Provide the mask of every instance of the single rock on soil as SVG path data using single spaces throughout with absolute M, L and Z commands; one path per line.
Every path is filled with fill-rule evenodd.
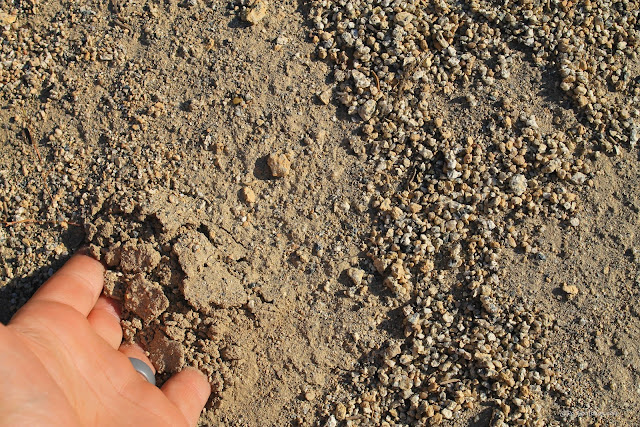
M 268 7 L 268 2 L 265 0 L 257 0 L 253 5 L 245 10 L 241 18 L 252 25 L 254 25 L 261 21 L 266 16 Z
M 347 270 L 347 274 L 356 286 L 360 286 L 362 283 L 364 277 L 365 271 L 361 269 L 355 268 L 350 268 Z
M 285 154 L 279 154 L 273 153 L 268 157 L 267 162 L 273 177 L 283 177 L 287 176 L 290 172 L 291 166 L 291 161 L 289 157 Z
M 317 96 L 321 103 L 327 106 L 330 102 L 332 93 L 330 89 L 326 90 L 318 93 Z
M 579 290 L 577 286 L 573 285 L 563 284 L 562 289 L 566 294 L 571 296 L 576 295 L 579 293 Z
M 254 191 L 250 188 L 248 187 L 244 187 L 241 191 L 243 200 L 248 204 L 252 204 L 256 202 L 256 195 Z

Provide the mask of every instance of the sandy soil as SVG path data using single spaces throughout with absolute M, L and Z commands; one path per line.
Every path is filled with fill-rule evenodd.
M 386 286 L 367 255 L 372 230 L 383 221 L 372 203 L 372 186 L 381 183 L 356 119 L 335 102 L 330 64 L 316 59 L 306 2 L 284 0 L 270 6 L 265 18 L 253 26 L 239 18 L 242 2 L 210 1 L 11 2 L 0 0 L 3 21 L 17 13 L 16 21 L 3 26 L 5 62 L 13 50 L 29 61 L 3 67 L 0 116 L 0 320 L 6 322 L 48 276 L 82 245 L 91 244 L 95 254 L 109 266 L 107 293 L 124 301 L 126 338 L 143 343 L 161 374 L 160 379 L 190 364 L 207 372 L 215 392 L 201 418 L 201 425 L 303 425 L 368 424 L 364 417 L 340 417 L 340 405 L 359 406 L 370 384 L 360 377 L 363 367 L 381 366 L 383 350 L 406 339 L 402 304 Z M 640 235 L 640 168 L 637 148 L 624 147 L 619 153 L 599 153 L 586 159 L 593 173 L 592 183 L 572 190 L 578 194 L 577 226 L 552 215 L 527 216 L 519 222 L 517 233 L 528 235 L 534 253 L 519 246 L 502 251 L 500 292 L 523 300 L 553 321 L 545 332 L 544 350 L 554 355 L 558 381 L 567 392 L 548 392 L 539 396 L 544 424 L 633 425 L 640 424 Z M 498 81 L 495 91 L 509 94 L 517 109 L 534 113 L 543 132 L 568 131 L 584 121 L 550 77 L 529 63 L 525 55 L 517 55 L 509 78 Z M 481 138 L 497 108 L 490 95 L 471 86 L 449 95 L 436 91 L 427 103 L 456 134 Z M 481 404 L 459 413 L 445 425 L 490 425 L 491 405 Z M 387 175 L 385 191 L 403 190 Z M 465 99 L 477 95 L 478 104 L 471 109 Z M 275 174 L 273 154 L 282 171 Z

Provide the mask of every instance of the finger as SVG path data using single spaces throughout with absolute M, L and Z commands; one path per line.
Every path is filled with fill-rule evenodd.
M 119 349 L 120 352 L 124 354 L 128 357 L 137 358 L 145 363 L 151 368 L 154 373 L 156 372 L 155 368 L 151 362 L 146 355 L 143 349 L 139 345 L 135 344 L 122 344 Z
M 188 368 L 171 377 L 161 388 L 166 397 L 178 408 L 190 425 L 194 426 L 197 424 L 200 414 L 206 403 L 211 393 L 211 388 L 205 375 L 196 369 Z
M 89 323 L 97 334 L 105 340 L 112 348 L 117 349 L 120 347 L 123 335 L 122 329 L 120 323 L 120 313 L 118 305 L 116 301 L 105 296 L 101 296 L 87 317 Z
M 93 308 L 103 288 L 103 280 L 104 268 L 101 263 L 85 255 L 74 255 L 68 262 L 49 279 L 41 287 L 25 305 L 26 306 L 33 302 L 52 302 L 64 304 L 69 306 L 86 316 Z

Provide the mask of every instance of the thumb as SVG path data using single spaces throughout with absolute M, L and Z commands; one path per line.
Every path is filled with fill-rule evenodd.
M 197 424 L 200 414 L 206 403 L 211 393 L 211 388 L 207 379 L 201 372 L 193 368 L 187 368 L 171 377 L 161 388 L 166 397 L 180 410 L 188 424 L 194 426 Z

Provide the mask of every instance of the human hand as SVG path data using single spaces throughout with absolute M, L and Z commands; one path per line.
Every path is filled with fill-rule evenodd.
M 100 295 L 103 287 L 103 267 L 98 261 L 83 255 L 75 255 L 53 276 L 49 279 L 15 315 L 7 326 L 0 324 L 0 425 L 126 426 L 195 425 L 210 393 L 210 387 L 205 376 L 195 369 L 186 369 L 170 378 L 160 389 L 147 382 L 133 367 L 128 357 L 135 357 L 152 366 L 142 350 L 136 346 L 121 346 L 122 334 L 117 307 L 109 299 Z

